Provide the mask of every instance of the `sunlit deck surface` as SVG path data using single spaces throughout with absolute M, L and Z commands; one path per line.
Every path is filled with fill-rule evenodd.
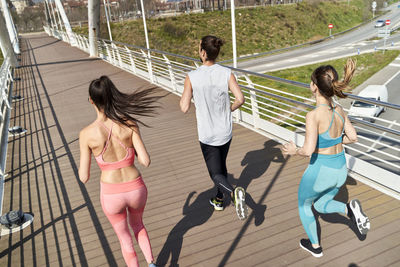
M 297 191 L 301 176 L 306 167 L 307 160 L 299 157 L 288 158 L 281 155 L 278 143 L 239 125 L 234 125 L 234 136 L 228 158 L 228 169 L 231 181 L 247 189 L 250 215 L 246 221 L 238 221 L 233 206 L 229 206 L 222 212 L 214 212 L 208 203 L 214 192 L 198 143 L 194 107 L 185 116 L 179 109 L 179 96 L 169 94 L 161 100 L 162 108 L 158 116 L 144 119 L 152 128 L 141 127 L 142 135 L 152 160 L 150 168 L 140 168 L 149 192 L 144 221 L 151 239 L 154 256 L 160 266 L 284 266 L 400 266 L 400 202 L 349 177 L 336 199 L 344 201 L 358 197 L 371 220 L 372 228 L 367 238 L 360 236 L 347 218 L 337 214 L 319 216 L 324 257 L 316 259 L 299 247 L 299 239 L 306 237 L 297 212 Z M 88 83 L 103 74 L 108 75 L 121 90 L 130 91 L 150 83 L 98 59 L 89 58 L 87 54 L 62 42 L 42 34 L 25 36 L 22 40 L 21 68 L 15 71 L 20 80 L 15 82 L 13 93 L 23 96 L 24 100 L 13 104 L 10 126 L 19 125 L 29 130 L 25 135 L 9 138 L 3 211 L 19 209 L 35 214 L 34 223 L 21 232 L 2 237 L 0 241 L 0 266 L 125 266 L 118 239 L 101 208 L 99 198 L 99 169 L 92 160 L 91 180 L 85 185 L 78 180 L 79 153 L 78 136 L 80 130 L 95 119 L 95 112 L 88 100 Z M 142 253 L 136 244 L 136 250 L 142 266 L 147 266 Z M 160 95 L 168 92 L 160 88 Z

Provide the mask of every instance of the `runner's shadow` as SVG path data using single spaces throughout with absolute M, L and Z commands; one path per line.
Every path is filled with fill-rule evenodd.
M 360 241 L 362 241 L 366 239 L 366 235 L 361 235 L 356 225 L 346 216 L 338 213 L 324 214 L 320 214 L 313 209 L 313 211 L 316 217 L 319 240 L 321 240 L 321 230 L 320 226 L 318 222 L 318 217 L 327 222 L 335 224 L 338 223 L 346 225 L 352 230 Z M 348 203 L 349 201 L 349 195 L 347 187 L 347 185 L 355 185 L 358 183 L 353 178 L 349 177 L 347 177 L 346 183 L 341 187 L 338 193 L 333 199 L 344 203 Z
M 213 194 L 215 188 L 213 188 L 199 194 L 195 200 L 190 204 L 191 200 L 196 193 L 195 191 L 190 193 L 187 198 L 183 207 L 183 213 L 184 217 L 180 220 L 170 232 L 165 243 L 158 256 L 156 266 L 166 266 L 166 265 L 171 255 L 171 261 L 169 266 L 173 267 L 177 267 L 179 266 L 178 262 L 182 247 L 183 239 L 184 235 L 192 228 L 204 224 L 212 216 L 214 209 L 209 203 L 209 200 Z
M 231 179 L 236 186 L 242 186 L 246 191 L 246 203 L 248 207 L 252 209 L 255 216 L 255 225 L 258 226 L 264 222 L 265 218 L 266 205 L 257 204 L 252 197 L 247 191 L 248 187 L 253 180 L 258 178 L 262 176 L 267 170 L 272 162 L 284 162 L 284 158 L 282 154 L 280 149 L 276 146 L 281 145 L 273 140 L 269 140 L 264 143 L 264 147 L 263 149 L 251 151 L 247 153 L 241 162 L 241 166 L 245 166 L 239 178 L 235 180 L 232 175 L 228 175 L 228 179 Z

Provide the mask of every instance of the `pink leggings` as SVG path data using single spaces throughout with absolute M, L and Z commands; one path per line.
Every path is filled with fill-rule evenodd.
M 129 218 L 129 223 L 134 233 L 136 239 L 148 263 L 153 261 L 152 251 L 148 235 L 142 221 L 142 217 L 147 198 L 147 189 L 141 177 L 139 177 L 129 182 L 114 184 L 110 184 L 101 182 L 101 189 L 100 198 L 102 207 L 105 214 L 112 225 L 119 239 L 123 256 L 126 263 L 129 267 L 134 266 L 139 266 L 137 257 L 134 249 L 132 237 L 129 230 L 127 218 Z

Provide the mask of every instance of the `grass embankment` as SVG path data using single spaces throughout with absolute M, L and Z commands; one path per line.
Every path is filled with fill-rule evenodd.
M 237 51 L 239 55 L 268 51 L 303 43 L 325 37 L 329 34 L 328 23 L 334 24 L 333 34 L 358 25 L 371 15 L 365 13 L 365 0 L 353 0 L 348 7 L 347 1 L 327 1 L 316 3 L 303 2 L 298 4 L 288 5 L 281 5 L 243 9 L 236 10 Z M 198 57 L 197 49 L 200 38 L 209 34 L 218 36 L 225 40 L 226 44 L 222 48 L 219 60 L 232 59 L 231 16 L 230 10 L 209 12 L 201 14 L 182 15 L 175 17 L 152 19 L 147 20 L 150 47 L 155 49 L 196 58 Z M 131 21 L 111 24 L 113 40 L 145 47 L 143 24 L 142 20 Z M 101 25 L 101 38 L 109 39 L 106 24 Z M 87 28 L 74 28 L 77 33 L 87 34 Z

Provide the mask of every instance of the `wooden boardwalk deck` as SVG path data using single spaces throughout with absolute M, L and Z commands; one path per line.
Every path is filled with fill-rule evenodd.
M 299 157 L 285 158 L 281 154 L 277 143 L 238 125 L 234 125 L 234 136 L 228 158 L 228 167 L 231 181 L 247 189 L 250 215 L 247 221 L 238 221 L 232 206 L 221 212 L 214 212 L 207 202 L 213 193 L 212 183 L 208 176 L 197 139 L 194 110 L 183 116 L 179 109 L 177 96 L 170 94 L 161 100 L 163 107 L 159 116 L 145 120 L 153 128 L 142 128 L 142 134 L 152 159 L 151 167 L 141 170 L 149 192 L 144 221 L 150 236 L 154 254 L 160 266 L 315 266 L 400 266 L 400 202 L 350 178 L 337 197 L 341 201 L 358 198 L 371 219 L 372 229 L 366 238 L 359 236 L 346 218 L 339 215 L 320 216 L 321 235 L 324 257 L 315 259 L 298 247 L 299 239 L 306 236 L 299 219 L 297 209 L 297 187 L 308 160 Z M 99 169 L 93 162 L 90 182 L 84 185 L 78 181 L 79 154 L 78 137 L 79 130 L 95 118 L 95 112 L 87 101 L 89 81 L 104 74 L 109 75 L 120 89 L 129 90 L 142 86 L 148 86 L 147 82 L 97 59 L 90 59 L 84 52 L 42 34 L 23 37 L 22 44 L 21 67 L 15 74 L 22 79 L 15 82 L 14 93 L 24 97 L 23 101 L 14 103 L 10 125 L 21 125 L 28 130 L 24 136 L 10 137 L 9 142 L 3 211 L 21 209 L 36 215 L 33 224 L 21 232 L 0 238 L 0 266 L 124 266 L 118 240 L 101 209 L 99 199 Z M 146 266 L 142 253 L 136 245 L 141 266 Z

